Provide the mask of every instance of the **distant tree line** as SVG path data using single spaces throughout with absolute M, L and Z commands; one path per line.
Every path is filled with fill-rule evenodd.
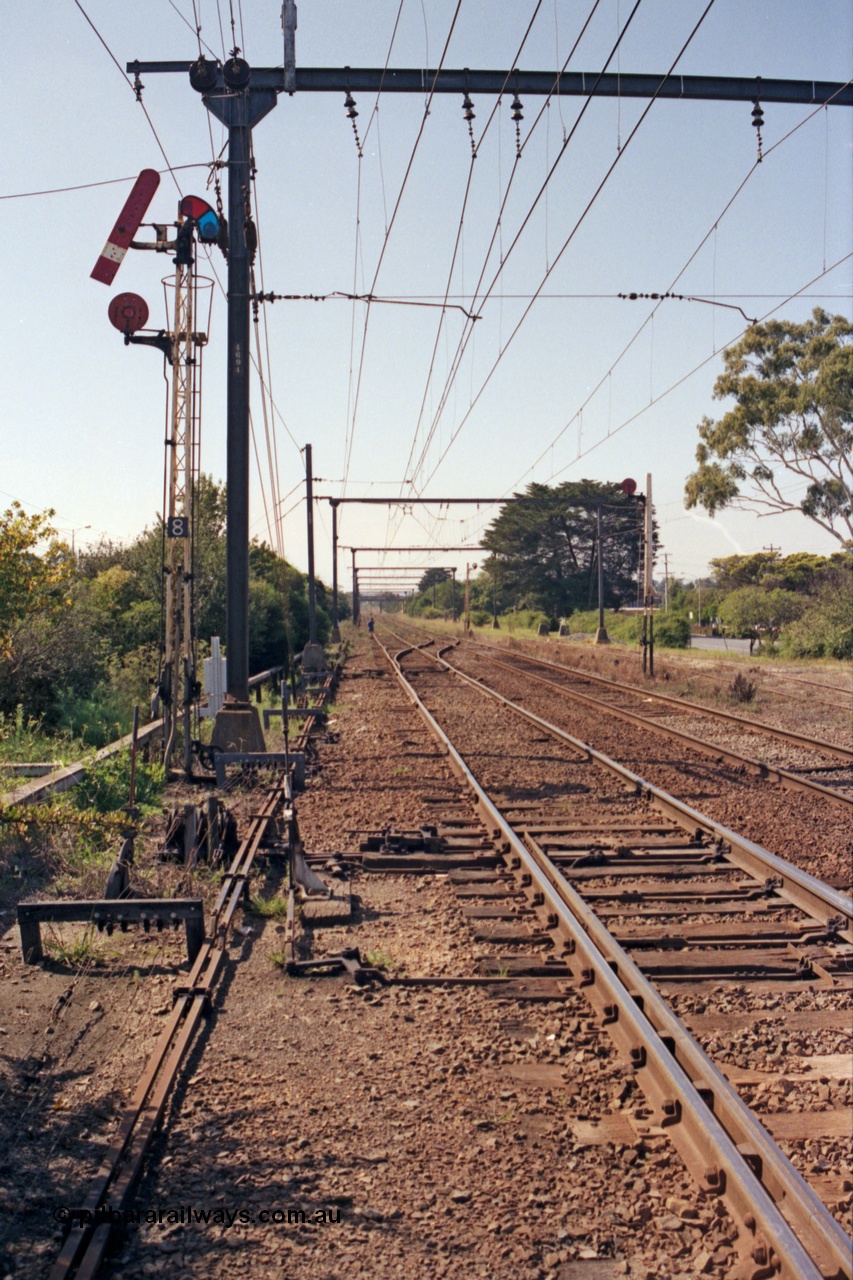
M 637 498 L 624 493 L 620 485 L 583 480 L 552 486 L 534 483 L 506 503 L 481 539 L 484 551 L 470 585 L 472 615 L 476 622 L 509 612 L 538 612 L 554 620 L 598 605 L 598 509 L 600 505 L 602 534 L 601 541 L 605 607 L 614 608 L 637 603 L 641 589 L 644 508 Z M 455 593 L 458 611 L 462 606 L 465 581 L 453 583 L 447 570 L 433 569 L 425 574 L 409 610 L 416 613 L 448 613 Z
M 527 627 L 545 623 L 554 628 L 564 617 L 575 631 L 593 631 L 597 623 L 597 504 L 601 501 L 604 604 L 609 611 L 640 603 L 643 508 L 617 486 L 583 481 L 551 487 L 533 484 L 504 507 L 481 540 L 486 552 L 470 582 L 471 620 L 477 626 L 497 619 Z M 667 584 L 667 612 L 659 609 L 656 633 L 661 643 L 679 648 L 689 643 L 691 627 L 715 628 L 725 635 L 779 643 L 790 656 L 850 657 L 853 646 L 853 559 L 848 549 L 827 557 L 810 553 L 738 555 L 711 560 L 709 577 L 691 582 L 672 580 Z M 430 618 L 462 615 L 465 581 L 453 582 L 447 569 L 428 569 L 408 607 L 410 613 Z M 639 628 L 627 617 L 619 621 L 618 638 L 633 641 Z

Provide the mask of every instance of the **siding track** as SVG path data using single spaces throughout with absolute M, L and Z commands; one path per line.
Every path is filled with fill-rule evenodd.
M 527 954 L 546 932 L 556 950 L 550 962 L 565 965 L 628 1060 L 649 1107 L 650 1122 L 667 1133 L 700 1184 L 722 1196 L 739 1226 L 746 1276 L 850 1277 L 851 1240 L 820 1197 L 820 1178 L 811 1186 L 794 1165 L 810 1132 L 850 1133 L 849 1060 L 823 1096 L 846 1102 L 841 1114 L 803 1113 L 809 1090 L 793 1084 L 791 1110 L 785 1113 L 747 1106 L 748 1085 L 725 1059 L 713 1062 L 672 1006 L 685 1005 L 706 1014 L 709 993 L 726 992 L 723 1002 L 745 1026 L 776 1020 L 780 1038 L 793 1009 L 813 998 L 827 1026 L 838 1027 L 851 981 L 853 905 L 848 897 L 654 786 L 564 730 L 427 652 L 431 642 L 386 657 L 474 795 L 481 819 L 499 847 L 538 922 L 533 934 L 512 903 L 500 907 L 501 876 L 480 878 L 490 917 L 514 922 L 493 927 L 494 944 L 510 949 L 494 961 L 514 974 L 542 971 L 542 957 Z M 770 1136 L 776 1127 L 793 1148 L 790 1160 Z M 712 1013 L 703 1038 L 709 1042 L 720 1025 Z M 837 1151 L 838 1167 L 844 1170 L 845 1151 Z M 766 1066 L 766 1054 L 756 1054 L 756 1064 Z

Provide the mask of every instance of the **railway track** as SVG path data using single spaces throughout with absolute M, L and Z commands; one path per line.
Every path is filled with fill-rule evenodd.
M 188 974 L 173 988 L 171 1013 L 130 1099 L 126 1103 L 97 1175 L 71 1215 L 73 1222 L 50 1272 L 50 1280 L 91 1280 L 99 1273 L 121 1214 L 129 1206 L 154 1136 L 162 1124 L 166 1108 L 188 1054 L 206 1018 L 223 975 L 234 964 L 228 953 L 228 942 L 238 909 L 248 894 L 250 879 L 265 843 L 281 844 L 281 832 L 287 846 L 297 837 L 291 775 L 283 770 L 261 797 L 233 859 L 225 871 L 202 944 Z M 331 672 L 309 693 L 308 705 L 321 707 L 331 691 L 338 672 Z M 303 729 L 290 740 L 291 751 L 305 751 L 312 722 L 308 718 Z
M 853 808 L 853 749 L 773 726 L 715 708 L 694 704 L 651 690 L 647 690 L 524 653 L 480 642 L 473 644 L 463 641 L 457 648 L 457 660 L 472 655 L 503 670 L 531 681 L 555 696 L 576 701 L 596 711 L 669 738 L 697 752 L 728 763 L 752 775 L 828 800 L 850 812 Z M 708 722 L 721 724 L 724 730 L 716 734 L 708 730 Z
M 458 908 L 485 952 L 479 977 L 457 976 L 459 965 L 438 977 L 401 976 L 390 990 L 399 997 L 444 985 L 448 1001 L 467 987 L 501 996 L 500 1004 L 540 1000 L 571 1009 L 583 995 L 626 1066 L 618 1078 L 635 1133 L 621 1111 L 605 1109 L 600 1125 L 630 1144 L 656 1146 L 670 1137 L 699 1186 L 697 1224 L 724 1203 L 738 1227 L 739 1270 L 709 1259 L 708 1272 L 729 1279 L 775 1277 L 851 1277 L 844 1197 L 832 1200 L 850 1113 L 842 1103 L 838 1063 L 814 1055 L 848 1026 L 850 902 L 673 799 L 663 796 L 624 769 L 602 785 L 603 759 L 563 729 L 529 717 L 526 726 L 506 704 L 485 699 L 481 680 L 461 679 L 417 649 L 399 657 L 384 652 L 379 665 L 407 672 L 406 697 L 424 699 L 465 758 L 441 738 L 431 759 L 450 759 L 463 786 L 442 785 L 418 734 L 390 707 L 389 734 L 401 743 L 395 765 L 412 755 L 439 808 L 434 836 L 448 850 L 431 858 L 408 852 L 363 854 L 363 872 L 447 870 Z M 131 1202 L 140 1167 L 216 987 L 229 965 L 225 941 L 263 837 L 260 827 L 289 818 L 279 790 L 253 806 L 255 817 L 222 886 L 194 972 L 180 982 L 168 1024 L 128 1107 L 83 1207 Z M 750 1047 L 800 1040 L 807 1063 L 783 1065 L 795 1092 L 757 1120 L 749 1094 L 759 1080 L 777 1080 L 762 1050 L 744 1073 L 731 1059 L 744 1027 Z M 96 1275 L 112 1226 L 96 1222 L 70 1234 L 51 1278 Z M 832 1095 L 798 1117 L 787 1103 L 811 1104 L 809 1073 Z M 469 770 L 486 775 L 487 790 L 473 814 L 465 798 L 475 787 Z M 824 1144 L 832 1168 L 820 1170 L 803 1133 Z M 335 1085 L 340 1092 L 353 1083 L 348 1065 Z M 248 1139 L 241 1129 L 233 1138 L 238 1147 Z M 392 795 L 399 779 L 382 779 Z
M 794 675 L 783 668 L 767 665 L 763 660 L 759 665 L 727 664 L 723 652 L 714 660 L 703 661 L 694 656 L 702 650 L 666 651 L 665 662 L 668 673 L 688 682 L 696 690 L 687 696 L 699 698 L 705 696 L 702 691 L 706 687 L 709 696 L 719 690 L 718 682 L 722 672 L 727 672 L 729 678 L 738 672 L 747 672 L 759 695 L 769 693 L 773 698 L 794 699 L 802 704 L 805 688 L 811 690 L 808 701 L 809 707 L 826 707 L 849 718 L 853 696 L 853 683 L 837 684 Z M 590 657 L 591 650 L 588 644 L 577 645 L 569 639 L 561 642 L 559 647 L 576 662 Z M 606 652 L 614 668 L 621 664 L 626 651 L 622 646 L 614 645 Z M 598 651 L 596 657 L 607 660 L 605 653 Z M 840 720 L 839 727 L 846 730 L 847 724 Z
M 820 1135 L 834 1151 L 834 1168 L 844 1171 L 850 1125 L 849 1056 L 789 1065 L 784 1077 L 788 1105 L 779 1110 L 777 1094 L 761 1095 L 769 1071 L 739 1069 L 719 1039 L 726 1025 L 744 1029 L 749 1043 L 759 1027 L 766 1044 L 788 1046 L 795 1025 L 816 1043 L 828 1043 L 847 1026 L 853 943 L 853 905 L 849 898 L 674 798 L 570 734 L 451 666 L 444 656 L 406 645 L 385 658 L 474 796 L 479 819 L 503 861 L 450 872 L 467 918 L 496 949 L 485 969 L 522 981 L 567 982 L 581 989 L 630 1065 L 628 1090 L 641 1089 L 651 1129 L 668 1135 L 706 1194 L 719 1194 L 738 1225 L 744 1276 L 851 1277 L 851 1240 L 820 1196 L 831 1197 L 824 1171 L 808 1168 L 808 1141 Z M 822 1073 L 813 1106 L 809 1069 Z M 707 1010 L 723 991 L 726 1016 Z M 756 1058 L 766 1069 L 766 1051 Z
M 621 761 L 668 792 L 677 795 L 729 827 L 736 827 L 791 862 L 847 891 L 851 885 L 849 803 L 843 798 L 829 801 L 829 795 L 814 786 L 795 787 L 782 793 L 780 781 L 758 761 L 735 749 L 742 744 L 729 741 L 728 730 L 710 722 L 713 741 L 703 736 L 695 746 L 683 737 L 671 736 L 665 724 L 654 730 L 579 699 L 564 697 L 531 673 L 509 671 L 479 657 L 477 649 L 449 645 L 445 656 L 455 667 L 600 749 L 603 753 Z M 423 632 L 404 627 L 399 632 L 411 642 L 427 639 Z M 717 734 L 726 734 L 722 743 L 717 742 Z

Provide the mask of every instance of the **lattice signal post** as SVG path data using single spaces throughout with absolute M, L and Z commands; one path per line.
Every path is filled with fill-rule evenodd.
M 164 762 L 170 763 L 178 722 L 184 721 L 183 765 L 187 777 L 192 774 L 191 714 L 197 691 L 196 676 L 194 614 L 194 489 L 198 479 L 201 356 L 208 334 L 196 330 L 199 283 L 195 265 L 195 236 L 210 240 L 218 233 L 218 221 L 207 203 L 192 195 L 181 199 L 177 223 L 155 224 L 155 240 L 143 243 L 133 238 L 157 183 L 142 184 L 149 171 L 142 172 L 91 276 L 107 285 L 113 280 L 127 248 L 174 254 L 172 330 L 143 334 L 149 309 L 141 297 L 126 292 L 112 299 L 108 312 L 111 323 L 122 333 L 126 344 L 151 346 L 162 352 L 171 367 L 170 419 L 166 443 L 166 507 L 164 514 L 166 553 L 164 568 L 164 627 L 156 693 L 164 713 Z M 144 204 L 129 221 L 126 214 L 138 189 L 143 191 Z M 204 221 L 212 217 L 215 231 Z

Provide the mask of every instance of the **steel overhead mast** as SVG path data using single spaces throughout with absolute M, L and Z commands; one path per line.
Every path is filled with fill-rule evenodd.
M 248 704 L 249 400 L 250 269 L 257 238 L 249 207 L 251 129 L 275 107 L 279 93 L 337 92 L 487 95 L 633 97 L 685 101 L 733 101 L 811 105 L 853 105 L 853 85 L 835 82 L 731 77 L 695 76 L 473 69 L 305 68 L 295 66 L 296 5 L 293 0 L 284 0 L 282 15 L 284 38 L 284 67 L 253 68 L 235 52 L 223 63 L 210 60 L 130 62 L 126 65 L 141 91 L 141 74 L 188 73 L 192 87 L 201 94 L 206 108 L 228 129 L 228 292 L 226 604 L 227 702 Z
M 722 101 L 853 106 L 853 84 L 847 82 L 740 77 L 579 72 L 529 71 L 521 70 L 349 68 L 294 68 L 292 82 L 287 85 L 285 68 L 252 68 L 251 87 L 272 93 L 355 92 L 438 94 L 510 94 L 563 97 L 580 96 L 613 97 L 694 101 Z M 128 62 L 127 71 L 134 74 L 189 73 L 198 63 L 178 61 L 142 62 Z M 212 91 L 227 91 L 229 83 L 221 78 L 220 64 L 208 62 L 219 78 L 212 83 Z

